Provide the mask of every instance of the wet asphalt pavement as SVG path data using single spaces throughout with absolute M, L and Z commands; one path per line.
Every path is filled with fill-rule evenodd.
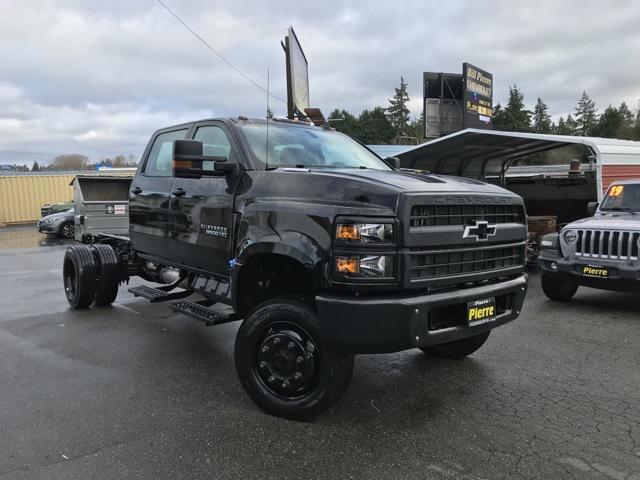
M 114 307 L 69 311 L 62 289 L 61 270 L 64 242 L 38 235 L 31 226 L 0 229 L 0 442 L 0 479 L 175 478 L 275 478 L 562 479 L 640 480 L 640 302 L 632 295 L 581 289 L 571 305 L 553 304 L 542 295 L 536 273 L 520 319 L 493 332 L 485 347 L 464 361 L 428 360 L 417 349 L 396 354 L 357 357 L 353 380 L 344 398 L 321 418 L 309 423 L 292 422 L 268 416 L 257 409 L 242 390 L 233 366 L 233 342 L 237 323 L 207 328 L 192 319 L 171 313 L 167 306 L 133 298 L 123 286 Z

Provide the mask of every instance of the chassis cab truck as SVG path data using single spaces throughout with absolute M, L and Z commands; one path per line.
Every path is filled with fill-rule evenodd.
M 66 298 L 75 309 L 114 302 L 119 285 L 135 275 L 155 284 L 129 287 L 131 293 L 154 302 L 167 301 L 172 309 L 212 325 L 241 320 L 235 343 L 235 367 L 247 394 L 266 412 L 289 418 L 307 418 L 322 412 L 337 401 L 351 380 L 354 354 L 381 353 L 418 348 L 428 355 L 460 359 L 483 346 L 491 330 L 518 317 L 528 284 L 524 271 L 527 234 L 525 209 L 521 197 L 498 187 L 473 180 L 397 170 L 395 158 L 384 161 L 362 145 L 341 133 L 299 122 L 237 118 L 197 121 L 160 130 L 152 136 L 130 188 L 130 229 L 129 236 L 101 235 L 95 244 L 68 247 L 63 270 Z
M 609 187 L 601 203 L 591 203 L 590 208 L 595 215 L 568 224 L 558 233 L 550 234 L 543 237 L 538 263 L 542 271 L 541 280 L 544 293 L 552 300 L 566 302 L 570 301 L 580 285 L 594 288 L 630 292 L 640 292 L 640 180 L 625 180 L 613 182 Z

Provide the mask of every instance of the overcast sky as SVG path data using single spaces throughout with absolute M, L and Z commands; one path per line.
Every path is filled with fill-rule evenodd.
M 496 102 L 504 102 L 510 84 L 520 86 L 530 107 L 540 95 L 555 117 L 571 113 L 583 89 L 587 91 L 601 108 L 624 101 L 635 108 L 640 97 L 640 1 L 490 1 L 466 2 L 422 1 L 340 2 L 202 1 L 164 0 L 172 9 L 242 71 L 261 84 L 266 84 L 266 68 L 270 68 L 272 93 L 286 99 L 285 62 L 280 42 L 290 24 L 295 28 L 309 62 L 311 104 L 328 113 L 338 106 L 354 113 L 378 105 L 385 106 L 402 74 L 408 83 L 413 116 L 421 114 L 422 71 L 462 72 L 462 62 L 469 62 L 494 74 Z M 139 156 L 151 132 L 164 126 L 205 117 L 233 115 L 265 116 L 266 96 L 204 47 L 155 0 L 72 1 L 0 0 L 0 161 L 21 163 L 47 159 L 61 153 L 83 153 L 95 158 L 120 154 Z M 277 116 L 286 114 L 286 105 L 272 99 L 271 105 Z

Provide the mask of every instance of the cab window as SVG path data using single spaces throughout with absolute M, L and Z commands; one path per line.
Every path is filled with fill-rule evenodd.
M 157 136 L 152 146 L 146 163 L 144 173 L 151 176 L 172 176 L 172 155 L 173 143 L 175 140 L 184 139 L 188 129 L 179 130 L 163 133 Z
M 224 130 L 218 126 L 209 126 L 198 127 L 194 139 L 203 142 L 203 155 L 224 157 L 230 160 L 231 144 Z

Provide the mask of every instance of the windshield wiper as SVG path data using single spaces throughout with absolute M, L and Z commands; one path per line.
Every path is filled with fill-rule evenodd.
M 613 207 L 609 208 L 602 208 L 601 211 L 621 211 L 630 213 L 633 215 L 637 215 L 637 211 L 634 209 L 627 207 Z

